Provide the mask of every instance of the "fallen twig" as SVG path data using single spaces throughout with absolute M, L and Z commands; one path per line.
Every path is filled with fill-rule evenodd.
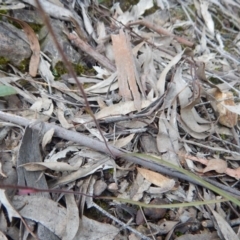
M 35 122 L 22 117 L 14 115 L 0 111 L 0 119 L 9 122 L 23 126 L 27 126 L 30 124 L 32 124 L 32 128 L 40 131 L 45 132 L 53 128 L 54 130 L 54 135 L 57 137 L 62 138 L 66 140 L 71 141 L 101 152 L 108 154 L 109 152 L 106 145 L 104 143 L 80 133 L 70 130 L 65 129 L 56 125 L 48 123 L 33 124 Z M 128 161 L 133 163 L 138 164 L 144 167 L 161 173 L 170 176 L 178 178 L 197 185 L 204 186 L 200 182 L 184 174 L 180 173 L 176 171 L 163 166 L 158 163 L 152 162 L 146 159 L 133 156 L 128 152 L 117 148 L 109 144 L 107 144 L 112 154 L 116 157 L 121 157 Z M 240 197 L 240 192 L 236 190 L 230 193 L 236 197 Z
M 168 36 L 172 37 L 178 41 L 178 42 L 187 46 L 192 47 L 194 46 L 194 43 L 182 37 L 177 36 L 174 34 L 163 28 L 159 26 L 155 26 L 155 25 L 145 20 L 137 20 L 139 21 L 132 22 L 126 25 L 129 26 L 127 27 L 134 25 L 142 25 L 158 33 L 159 34 Z

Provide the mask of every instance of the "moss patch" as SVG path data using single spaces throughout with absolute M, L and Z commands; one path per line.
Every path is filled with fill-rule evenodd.
M 28 71 L 29 67 L 29 65 L 30 59 L 26 59 L 22 60 L 18 67 L 17 67 L 20 71 L 24 72 Z
M 11 62 L 10 61 L 8 58 L 1 56 L 0 56 L 0 70 L 7 72 L 9 70 L 9 66 L 7 65 Z
M 124 11 L 128 10 L 131 6 L 135 5 L 140 1 L 138 0 L 122 0 L 124 1 L 120 1 L 120 6 L 123 11 Z M 99 0 L 99 3 L 109 8 L 111 8 L 113 4 L 113 1 L 111 0 Z
M 33 30 L 35 33 L 38 33 L 42 27 L 44 25 L 32 23 L 27 23 Z
M 18 66 L 13 65 L 20 71 L 23 72 L 27 72 L 29 68 L 29 63 L 30 59 L 29 58 L 27 59 L 23 59 Z M 8 64 L 10 64 L 11 63 L 9 59 L 5 57 L 0 57 L 0 69 L 4 71 L 7 71 L 9 68 Z
M 95 70 L 91 68 L 89 68 L 86 66 L 79 64 L 72 64 L 73 68 L 77 75 L 86 74 L 84 75 L 89 75 L 95 73 Z M 58 62 L 55 66 L 55 67 L 52 72 L 53 72 L 53 75 L 58 79 L 62 75 L 68 72 L 66 68 L 64 63 L 62 62 Z

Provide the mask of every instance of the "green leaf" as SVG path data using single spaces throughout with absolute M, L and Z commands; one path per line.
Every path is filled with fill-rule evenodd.
M 0 85 L 0 97 L 2 97 L 12 95 L 17 93 L 15 89 L 13 87 L 2 85 Z

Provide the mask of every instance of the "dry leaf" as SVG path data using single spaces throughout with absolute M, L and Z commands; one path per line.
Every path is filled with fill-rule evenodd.
M 43 171 L 47 169 L 50 169 L 56 171 L 75 171 L 79 169 L 79 167 L 77 166 L 75 167 L 63 162 L 44 162 L 46 163 L 38 162 L 31 162 L 33 163 L 28 163 L 20 165 L 21 166 L 22 166 L 28 171 Z
M 232 177 L 233 177 L 238 180 L 240 179 L 240 167 L 239 167 L 235 169 L 227 168 L 226 173 L 227 174 Z
M 74 239 L 75 240 L 92 240 L 96 239 L 101 240 L 110 240 L 115 239 L 115 236 L 119 233 L 119 229 L 113 225 L 95 221 L 95 220 L 87 218 L 88 217 L 83 216 L 80 222 L 78 231 Z
M 175 185 L 175 181 L 172 179 L 170 179 L 166 177 L 159 173 L 154 172 L 143 168 L 137 168 L 139 172 L 140 173 L 141 173 L 144 178 L 153 184 L 160 187 L 164 187 L 166 185 L 164 184 L 174 183 Z
M 216 99 L 217 103 L 216 104 L 216 109 L 219 115 L 219 122 L 223 125 L 231 128 L 235 126 L 237 124 L 238 116 L 237 114 L 227 109 L 227 106 L 236 108 L 235 105 L 232 92 L 228 92 L 224 93 L 217 90 L 214 95 Z
M 184 130 L 192 136 L 198 139 L 201 139 L 206 138 L 207 135 L 206 131 L 210 131 L 211 129 L 211 125 L 204 119 L 200 117 L 193 106 L 197 100 L 194 95 L 190 88 L 182 76 L 182 68 L 178 67 L 174 77 L 174 82 L 176 85 L 176 90 L 178 94 L 178 97 L 181 108 L 181 113 L 179 121 L 182 122 Z M 193 96 L 194 101 L 190 102 L 190 100 Z
M 2 167 L 2 162 L 0 162 L 0 175 L 5 178 L 7 177 L 5 173 L 3 172 Z
M 64 7 L 59 6 L 59 4 L 56 4 L 50 1 L 45 0 L 41 0 L 41 5 L 44 10 L 45 13 L 50 15 L 51 16 L 55 18 L 64 20 L 68 19 L 68 20 L 73 16 L 72 12 L 67 9 Z M 35 0 L 23 0 L 23 2 L 25 2 L 37 8 L 38 8 L 38 6 Z
M 229 240 L 236 240 L 240 239 L 238 237 L 232 228 L 226 220 L 219 214 L 211 208 L 210 208 L 213 214 L 215 219 L 217 222 L 219 229 L 221 232 L 224 238 L 224 239 Z
M 8 240 L 8 239 L 2 231 L 0 231 L 0 239 L 3 240 Z
M 66 220 L 67 222 L 66 215 L 66 209 L 62 207 L 56 202 L 47 198 L 40 196 L 29 196 L 27 195 L 23 196 L 19 196 L 15 195 L 12 203 L 15 208 L 20 209 L 19 211 L 22 216 L 22 217 L 26 218 L 31 219 L 41 224 L 50 230 L 55 234 L 61 239 L 66 229 Z
M 41 55 L 40 57 L 39 72 L 44 80 L 49 84 L 50 83 L 51 85 L 54 81 L 54 77 L 51 70 L 50 71 L 51 65 L 48 61 L 46 61 Z
M 113 145 L 116 147 L 121 148 L 125 146 L 134 138 L 135 134 L 130 134 L 129 136 L 125 137 L 122 138 L 115 141 L 114 141 Z
M 119 35 L 113 35 L 111 36 L 112 38 L 114 54 L 117 68 L 118 76 L 119 89 L 119 93 L 123 98 L 125 101 L 132 100 L 133 98 L 135 107 L 139 112 L 141 109 L 141 100 L 140 95 L 136 81 L 139 77 L 138 77 L 130 43 L 127 33 L 124 33 L 122 29 L 121 29 L 119 33 Z
M 106 134 L 105 132 L 101 130 L 101 134 L 100 131 L 96 128 L 91 128 L 86 125 L 85 124 L 85 128 L 94 136 L 97 137 L 100 141 L 104 141 L 105 140 L 107 143 L 108 139 L 105 137 L 104 136 Z M 103 136 L 102 138 L 102 133 L 103 135 Z M 104 139 L 103 138 L 104 137 Z
M 214 36 L 214 22 L 211 15 L 208 10 L 209 1 L 203 0 L 201 0 L 200 3 L 200 7 L 202 16 L 208 29 L 210 33 Z
M 73 240 L 78 231 L 80 221 L 79 216 L 79 211 L 73 194 L 66 194 L 65 196 L 67 211 L 66 215 L 67 219 L 67 223 L 66 230 L 64 234 L 62 239 L 65 240 Z
M 181 110 L 181 118 L 186 125 L 193 131 L 197 133 L 202 133 L 210 130 L 211 128 L 210 124 L 201 125 L 199 124 L 198 123 L 195 117 L 196 116 L 199 118 L 197 119 L 201 121 L 201 119 L 197 113 L 195 112 L 196 115 L 194 115 L 193 111 L 196 111 L 190 107 L 191 108 L 187 107 L 182 109 Z M 203 121 L 205 120 L 203 119 L 202 119 Z
M 157 83 L 157 87 L 160 94 L 161 97 L 164 94 L 165 90 L 165 83 L 167 74 L 173 66 L 177 64 L 180 60 L 181 59 L 184 52 L 183 50 L 182 52 L 178 54 L 172 59 L 161 73 L 161 74 Z
M 137 8 L 135 10 L 136 17 L 137 16 L 144 14 L 144 12 L 148 9 L 152 8 L 154 5 L 153 6 L 153 1 L 151 0 L 141 0 L 133 7 Z
M 178 144 L 179 135 L 176 125 L 177 124 L 172 121 L 168 121 L 166 117 L 164 112 L 160 115 L 159 122 L 159 132 L 156 139 L 158 151 L 161 153 L 166 153 L 162 157 L 173 164 L 179 166 L 179 162 L 178 157 L 176 153 L 177 152 L 179 151 L 179 142 Z M 176 110 L 173 106 L 173 112 L 175 111 L 176 113 Z M 174 113 L 172 113 L 172 116 L 174 116 Z
M 84 89 L 85 91 L 86 92 L 90 94 L 91 93 L 107 93 L 109 91 L 113 91 L 117 89 L 118 87 L 118 83 L 116 81 L 117 74 L 116 72 L 112 74 L 107 78 L 108 79 L 103 80 L 96 84 L 88 88 Z M 104 75 L 105 73 L 106 72 L 101 73 Z M 95 76 L 98 77 L 98 76 L 99 75 Z M 100 68 L 99 66 L 98 68 Z
M 12 5 L 2 5 L 0 6 L 0 10 L 9 10 L 22 9 L 26 7 L 27 6 L 23 3 L 12 2 L 11 1 Z
M 77 94 L 73 92 L 72 91 L 65 83 L 59 81 L 55 81 L 52 83 L 52 87 L 55 87 L 62 92 L 67 95 L 68 95 L 74 99 L 80 102 L 83 102 L 83 99 Z
M 51 155 L 47 156 L 44 160 L 44 162 L 57 162 L 58 159 L 65 158 L 67 154 L 67 153 L 72 152 L 77 152 L 80 150 L 75 146 L 68 146 L 67 148 L 63 149 L 63 150 L 58 152 L 55 154 L 51 153 Z
M 158 233 L 162 235 L 165 234 L 166 234 L 174 228 L 174 226 L 178 224 L 178 222 L 176 221 L 168 221 L 165 219 L 163 220 L 161 220 L 158 224 L 148 223 L 151 227 L 153 229 Z
M 73 124 L 69 124 L 64 115 L 64 114 L 63 110 L 59 109 L 58 108 L 57 113 L 58 119 L 61 124 L 63 128 L 68 129 L 73 128 L 74 126 Z
M 138 173 L 134 181 L 134 182 L 131 187 L 129 193 L 130 193 L 130 197 L 129 195 L 126 191 L 122 194 L 118 195 L 118 197 L 122 198 L 129 198 L 135 201 L 139 201 L 143 196 L 145 191 L 146 192 L 148 190 L 151 184 L 152 183 L 147 180 L 148 179 L 144 179 L 143 175 L 138 172 Z
M 90 164 L 81 168 L 77 171 L 71 173 L 65 176 L 61 177 L 53 183 L 53 186 L 64 184 L 66 184 L 68 183 L 87 176 L 90 175 L 100 169 L 105 169 L 114 168 L 112 160 L 104 159 L 103 160 L 99 160 L 95 163 Z
M 5 207 L 7 212 L 8 218 L 10 221 L 11 222 L 12 222 L 12 218 L 14 217 L 19 218 L 21 218 L 20 214 L 17 212 L 9 201 L 4 189 L 0 189 L 0 201 L 4 206 Z
M 45 134 L 44 134 L 42 142 L 42 149 L 44 150 L 47 144 L 51 142 L 54 132 L 54 128 L 49 129 Z
M 86 11 L 85 4 L 81 2 L 79 2 L 79 4 L 81 8 L 82 11 L 81 12 L 82 16 L 84 21 L 83 22 L 86 30 L 88 34 L 94 38 L 95 40 L 96 38 L 94 28 L 93 29 L 92 23 Z
M 207 165 L 205 169 L 204 167 L 203 173 L 207 173 L 206 172 L 214 170 L 215 171 L 218 173 L 225 173 L 227 168 L 227 162 L 223 160 L 219 159 L 210 159 Z
M 37 72 L 40 60 L 40 47 L 38 39 L 35 33 L 31 27 L 26 23 L 18 19 L 5 15 L 5 16 L 18 23 L 22 27 L 24 31 L 27 36 L 29 43 L 31 49 L 33 53 L 30 60 L 29 67 L 29 74 L 33 77 L 37 76 Z
M 104 118 L 109 116 L 124 115 L 134 111 L 136 111 L 136 109 L 133 101 L 129 101 L 125 102 L 121 102 L 117 104 L 112 105 L 101 110 L 97 113 L 95 115 L 96 118 L 99 119 Z M 141 108 L 145 108 L 151 104 L 151 101 L 147 100 L 143 100 L 141 103 Z
M 28 118 L 36 119 L 44 121 L 47 121 L 50 117 L 53 112 L 54 107 L 53 104 L 52 100 L 44 97 L 42 98 L 38 98 L 38 100 L 29 108 L 34 111 L 31 111 L 31 114 L 28 115 Z

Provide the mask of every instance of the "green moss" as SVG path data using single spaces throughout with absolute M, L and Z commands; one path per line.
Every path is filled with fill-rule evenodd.
M 35 33 L 38 33 L 42 27 L 44 25 L 32 23 L 28 23 L 28 25 L 32 28 Z
M 41 29 L 43 25 L 34 23 L 26 22 L 33 30 L 35 33 L 38 33 L 40 29 Z M 9 23 L 13 25 L 14 26 L 19 29 L 23 29 L 22 25 L 17 22 L 13 20 L 9 19 Z
M 123 11 L 127 11 L 130 7 L 135 5 L 140 1 L 138 0 L 129 0 L 127 1 L 120 1 L 120 6 Z
M 8 10 L 6 10 L 2 9 L 1 11 L 0 9 L 0 14 L 7 15 L 8 14 Z M 4 4 L 3 5 L 4 7 Z
M 16 68 L 22 72 L 24 72 L 28 71 L 29 65 L 29 59 L 25 59 L 23 60 L 22 60 L 20 64 L 17 66 L 15 66 Z M 10 60 L 8 58 L 4 57 L 0 57 L 0 69 L 6 71 L 8 69 L 8 65 L 10 62 Z
M 114 168 L 111 168 L 107 170 L 108 173 L 112 175 L 114 174 Z
M 0 10 L 0 20 L 2 20 L 4 16 L 4 15 L 8 15 L 9 10 L 2 10 L 4 9 Z M 4 3 L 2 3 L 3 5 L 4 7 Z
M 183 233 L 179 231 L 177 231 L 176 230 L 175 235 L 179 237 L 183 235 Z
M 9 61 L 10 63 L 9 59 L 8 59 L 5 57 L 0 57 L 0 69 L 4 71 L 7 71 L 8 65 Z
M 228 137 L 224 134 L 220 134 L 220 136 L 222 140 L 226 140 L 227 138 Z
M 0 57 L 0 65 L 5 65 L 9 63 L 9 60 L 5 57 Z
M 95 72 L 96 71 L 92 68 L 90 68 L 86 66 L 84 66 L 80 64 L 73 64 L 74 69 L 78 76 L 79 75 L 83 74 L 87 75 L 90 74 L 94 74 Z
M 127 11 L 128 10 L 133 6 L 137 4 L 138 4 L 139 0 L 121 0 L 123 1 L 118 1 L 120 2 L 120 6 L 123 11 Z M 157 10 L 159 9 L 159 8 L 155 2 L 154 1 L 154 6 L 151 8 L 145 11 L 144 16 L 149 15 L 153 13 Z M 111 8 L 113 4 L 113 1 L 111 0 L 99 0 L 98 2 L 103 5 L 109 8 Z
M 90 68 L 89 68 L 86 66 L 79 64 L 72 64 L 73 68 L 77 75 L 85 74 L 86 75 L 92 74 L 96 71 L 94 69 Z M 55 67 L 52 71 L 53 75 L 58 79 L 60 77 L 64 74 L 68 72 L 66 68 L 64 63 L 62 62 L 58 62 L 55 66 Z
M 145 11 L 144 16 L 147 16 L 154 13 L 158 10 L 159 10 L 159 8 L 155 2 L 154 1 L 154 6 L 151 8 Z
M 217 85 L 215 84 L 220 84 L 223 82 L 221 81 L 217 78 L 212 77 L 208 79 L 210 80 L 209 81 L 214 84 Z
M 29 90 L 30 89 L 28 88 L 33 86 L 26 80 L 22 79 L 18 81 L 19 86 L 20 85 L 25 89 Z
M 63 63 L 64 62 L 58 62 L 55 66 L 55 68 L 53 68 L 52 72 L 55 77 L 58 78 L 62 75 L 66 73 L 67 73 L 67 71 Z
M 112 0 L 98 0 L 99 4 L 101 4 L 105 6 L 110 8 L 112 5 Z
M 28 71 L 29 67 L 29 61 L 31 60 L 27 59 L 24 59 L 24 61 L 23 59 L 17 68 L 22 72 L 24 72 Z
M 105 217 L 105 215 L 104 215 L 95 208 L 89 208 L 91 209 L 86 209 L 88 210 L 84 212 L 84 216 L 85 214 L 88 218 L 93 219 L 99 221 L 103 221 Z M 98 206 L 99 206 L 106 211 L 109 209 L 109 204 L 105 201 L 97 199 L 95 201 Z
M 22 29 L 22 26 L 18 23 L 10 19 L 9 18 L 9 23 L 18 29 Z
M 123 11 L 124 11 L 128 10 L 131 6 L 135 5 L 140 1 L 138 0 L 124 0 L 120 1 L 120 6 Z M 99 3 L 109 8 L 112 7 L 113 3 L 113 1 L 111 0 L 99 0 Z

